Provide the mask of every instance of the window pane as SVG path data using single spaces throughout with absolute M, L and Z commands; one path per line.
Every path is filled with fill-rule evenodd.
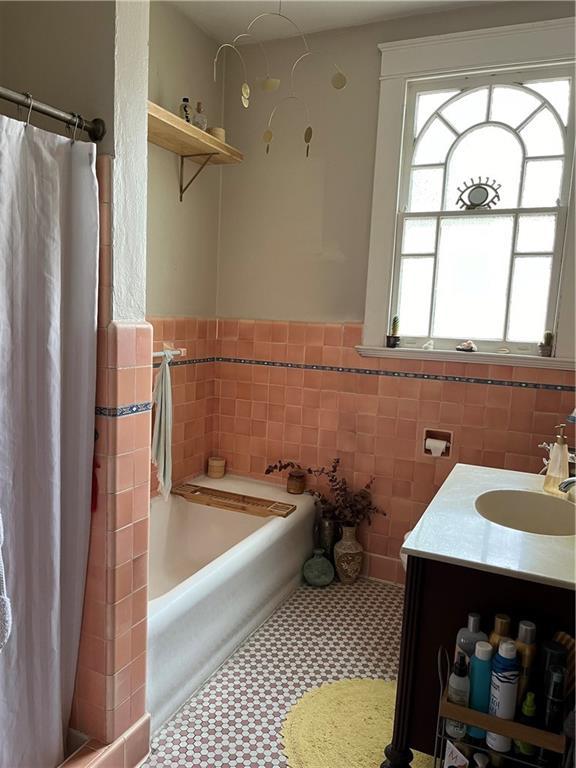
M 556 221 L 556 215 L 527 215 L 529 216 L 519 216 L 516 251 L 520 253 L 541 253 L 552 252 L 554 248 Z
M 444 175 L 444 168 L 427 168 L 425 169 L 413 169 L 411 175 L 408 207 L 408 211 L 431 211 L 440 210 L 442 197 L 442 187 Z
M 556 206 L 559 196 L 563 165 L 563 160 L 534 160 L 527 161 L 521 205 L 523 207 L 537 207 Z
M 528 117 L 530 113 L 537 109 L 541 102 L 538 97 L 518 87 L 506 86 L 495 86 L 492 92 L 491 113 L 490 120 L 500 122 L 515 127 Z
M 449 149 L 456 138 L 456 136 L 437 116 L 423 132 L 417 141 L 416 148 L 413 159 L 413 165 L 444 163 Z
M 570 94 L 570 82 L 567 78 L 563 80 L 556 80 L 526 83 L 526 86 L 536 91 L 545 97 L 557 111 L 565 126 L 568 121 Z
M 457 131 L 462 132 L 473 125 L 483 122 L 487 119 L 487 110 L 489 89 L 485 87 L 462 96 L 451 103 L 441 110 L 442 117 L 443 115 Z
M 490 216 L 442 219 L 440 223 L 435 314 L 433 325 L 433 335 L 437 337 L 464 339 L 501 339 L 503 335 L 513 227 L 513 216 Z
M 509 341 L 528 342 L 537 342 L 542 340 L 545 328 L 552 259 L 548 257 L 515 258 L 511 295 L 508 336 Z
M 409 258 L 403 257 L 401 263 L 398 309 L 402 334 L 409 336 L 428 336 L 430 305 L 432 289 L 433 267 L 434 262 L 433 258 Z
M 402 248 L 402 253 L 407 254 L 426 254 L 435 252 L 436 219 L 432 218 L 423 218 L 421 219 L 409 219 L 405 220 L 404 225 Z
M 528 156 L 564 155 L 564 143 L 563 136 L 557 121 L 548 108 L 545 108 L 533 117 L 519 133 L 525 143 Z
M 415 135 L 417 137 L 425 123 L 437 108 L 450 98 L 459 92 L 456 90 L 447 90 L 445 91 L 436 91 L 428 93 L 422 93 L 418 94 L 416 104 Z
M 477 129 L 473 129 L 459 140 L 450 158 L 447 171 L 446 194 L 444 208 L 452 211 L 461 207 L 457 202 L 459 196 L 458 187 L 465 183 L 470 186 L 470 178 L 494 179 L 502 186 L 499 190 L 500 200 L 497 207 L 512 208 L 517 206 L 523 155 L 520 141 L 507 129 L 496 126 L 487 125 Z

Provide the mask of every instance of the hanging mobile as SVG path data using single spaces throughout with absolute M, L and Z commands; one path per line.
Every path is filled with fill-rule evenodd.
M 306 144 L 306 157 L 309 157 L 310 143 L 312 138 L 313 132 L 312 127 L 308 126 L 305 131 L 304 135 L 304 139 Z

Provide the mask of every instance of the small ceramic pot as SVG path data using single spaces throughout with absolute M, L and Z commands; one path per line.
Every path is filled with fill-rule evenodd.
M 291 494 L 301 494 L 305 491 L 306 483 L 306 472 L 303 470 L 293 470 L 288 473 L 286 491 Z
M 221 478 L 225 476 L 226 463 L 225 459 L 221 457 L 209 457 L 208 462 L 207 472 L 207 476 L 211 478 Z
M 326 586 L 332 582 L 335 574 L 334 569 L 331 563 L 324 555 L 324 550 L 315 548 L 313 557 L 304 563 L 302 574 L 305 580 L 310 586 L 319 587 Z
M 352 525 L 342 525 L 342 538 L 334 545 L 334 560 L 337 574 L 340 580 L 343 584 L 351 584 L 355 582 L 360 574 L 363 561 L 363 548 L 356 538 L 356 526 Z
M 399 347 L 400 343 L 400 338 L 399 336 L 387 335 L 386 338 L 386 346 L 389 348 L 394 348 Z

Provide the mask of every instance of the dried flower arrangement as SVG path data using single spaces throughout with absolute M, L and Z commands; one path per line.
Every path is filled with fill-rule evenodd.
M 347 480 L 339 475 L 340 459 L 334 458 L 329 468 L 304 468 L 297 463 L 281 460 L 268 466 L 265 473 L 281 472 L 287 469 L 300 470 L 319 479 L 325 477 L 329 490 L 325 493 L 317 489 L 309 489 L 308 493 L 314 496 L 316 505 L 324 519 L 332 520 L 342 525 L 355 526 L 366 520 L 371 523 L 372 514 L 386 514 L 373 504 L 371 490 L 375 478 L 370 479 L 362 489 L 352 490 L 349 486 Z

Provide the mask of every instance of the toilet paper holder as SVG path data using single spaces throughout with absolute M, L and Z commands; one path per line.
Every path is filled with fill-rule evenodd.
M 423 450 L 425 455 L 443 457 L 450 457 L 453 439 L 453 433 L 449 431 L 430 429 L 424 429 L 423 442 Z M 437 441 L 441 441 L 445 444 L 440 453 L 433 453 L 433 450 L 429 447 L 428 440 L 434 441 L 438 445 Z

